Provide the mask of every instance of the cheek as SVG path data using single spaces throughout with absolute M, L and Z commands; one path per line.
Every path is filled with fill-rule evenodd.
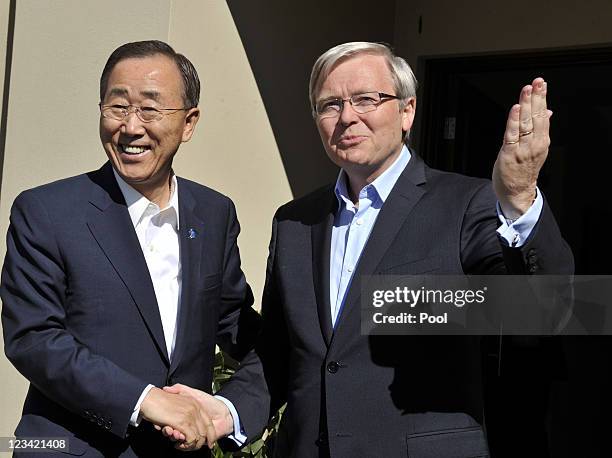
M 100 137 L 103 141 L 108 142 L 117 134 L 118 136 L 119 131 L 118 127 L 113 125 L 103 118 L 100 120 L 99 129 Z
M 402 134 L 402 127 L 400 119 L 394 119 L 394 120 L 387 122 L 381 124 L 377 126 L 371 126 L 372 130 L 375 134 L 373 138 L 375 139 L 376 143 L 381 144 L 387 145 L 396 143 L 401 142 Z
M 184 129 L 179 126 L 174 126 L 164 129 L 155 129 L 148 132 L 150 138 L 160 144 L 169 144 L 178 143 L 182 142 L 184 133 Z
M 103 140 L 108 136 L 107 134 L 107 130 L 104 121 L 102 117 L 99 122 L 99 134 L 101 139 Z
M 319 123 L 321 122 L 317 123 L 317 128 L 320 136 L 322 140 L 325 145 L 329 144 L 330 139 L 333 134 L 333 126 L 329 125 L 326 123 Z

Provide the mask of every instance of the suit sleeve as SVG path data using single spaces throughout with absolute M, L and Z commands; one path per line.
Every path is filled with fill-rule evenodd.
M 476 189 L 470 201 L 462 223 L 461 234 L 461 260 L 464 272 L 468 274 L 553 274 L 568 275 L 574 272 L 574 262 L 571 250 L 563 238 L 550 208 L 545 199 L 540 217 L 525 244 L 520 247 L 511 247 L 500 237 L 496 233 L 499 223 L 495 208 L 496 199 L 490 182 L 486 182 Z
M 233 202 L 229 200 L 227 217 L 222 285 L 221 306 L 217 336 L 217 344 L 235 360 L 241 361 L 249 351 L 253 349 L 260 327 L 261 318 L 257 312 L 252 308 L 253 300 L 252 292 L 241 269 L 241 263 L 237 240 L 240 230 Z
M 23 376 L 27 378 L 33 386 L 54 402 L 99 426 L 121 437 L 125 436 L 132 411 L 146 384 L 107 359 L 96 354 L 72 335 L 67 326 L 67 296 L 70 287 L 66 272 L 66 262 L 56 238 L 53 221 L 34 193 L 27 192 L 20 195 L 13 205 L 7 237 L 7 250 L 3 270 L 0 291 L 3 304 L 2 317 L 5 351 L 8 358 Z
M 476 190 L 465 214 L 461 232 L 461 259 L 465 273 L 481 275 L 494 274 L 530 275 L 537 274 L 572 275 L 574 270 L 574 260 L 571 250 L 563 238 L 550 208 L 545 199 L 540 216 L 524 245 L 520 247 L 512 247 L 502 238 L 495 234 L 499 223 L 495 208 L 496 198 L 491 185 L 488 181 Z M 495 371 L 511 374 L 514 368 L 533 368 L 532 372 L 528 369 L 522 369 L 524 373 L 541 374 L 541 368 L 550 365 L 552 360 L 558 360 L 556 344 L 547 343 L 546 337 L 505 335 L 500 337 L 487 336 L 483 338 L 484 357 L 487 363 L 495 367 Z M 505 415 L 525 416 L 526 412 L 530 415 L 535 415 L 532 400 L 548 396 L 547 392 L 538 392 L 536 387 L 543 386 L 536 378 L 518 377 L 512 379 L 513 389 L 513 412 L 506 412 Z M 520 397 L 515 394 L 522 393 Z
M 231 401 L 235 406 L 249 441 L 256 437 L 266 426 L 270 418 L 286 401 L 289 355 L 289 342 L 276 286 L 275 265 L 277 230 L 276 216 L 273 223 L 262 303 L 263 328 L 259 336 L 255 350 L 249 353 L 229 382 L 224 385 L 219 393 Z

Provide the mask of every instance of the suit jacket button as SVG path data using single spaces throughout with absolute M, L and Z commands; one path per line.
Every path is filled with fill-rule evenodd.
M 340 366 L 338 362 L 334 361 L 330 361 L 332 362 L 328 363 L 327 368 L 328 372 L 334 374 L 338 372 Z

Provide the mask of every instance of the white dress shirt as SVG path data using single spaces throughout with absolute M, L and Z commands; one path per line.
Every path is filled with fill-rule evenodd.
M 152 202 L 130 186 L 113 170 L 116 179 L 127 205 L 129 214 L 141 247 L 150 275 L 159 309 L 168 356 L 171 360 L 176 340 L 176 325 L 179 308 L 181 292 L 181 269 L 178 228 L 179 221 L 178 189 L 176 176 L 172 176 L 170 184 L 171 195 L 168 204 L 163 208 Z M 153 385 L 148 385 L 140 396 L 130 419 L 130 424 L 137 427 L 140 420 L 139 415 L 141 403 Z

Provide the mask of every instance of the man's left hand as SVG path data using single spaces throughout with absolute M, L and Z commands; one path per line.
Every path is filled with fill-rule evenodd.
M 549 132 L 549 120 L 552 113 L 546 106 L 547 83 L 541 78 L 536 78 L 531 85 L 524 86 L 520 95 L 519 104 L 514 105 L 511 109 L 508 117 L 503 143 L 494 166 L 492 177 L 494 189 L 504 215 L 507 219 L 517 219 L 528 210 L 536 197 L 536 186 L 539 173 L 546 159 L 550 143 Z

